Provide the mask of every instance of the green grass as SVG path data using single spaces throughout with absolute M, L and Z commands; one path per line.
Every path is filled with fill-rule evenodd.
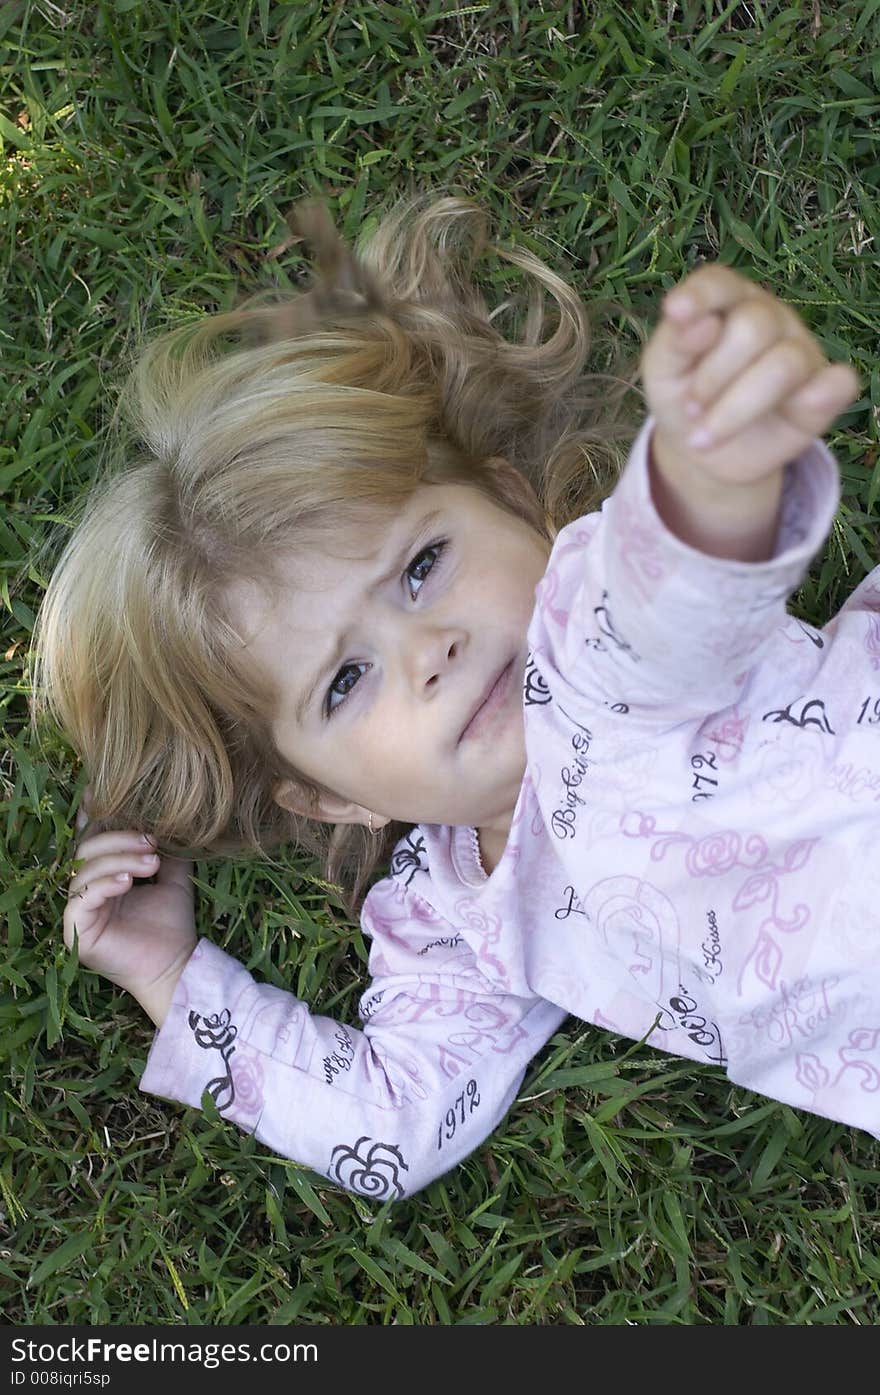
M 491 209 L 500 238 L 515 238 L 571 277 L 586 298 L 608 294 L 652 323 L 659 298 L 699 257 L 720 258 L 753 274 L 796 305 L 833 358 L 853 359 L 864 391 L 831 434 L 846 492 L 835 529 L 796 601 L 802 616 L 823 623 L 877 559 L 878 440 L 880 3 L 631 3 L 345 4 L 123 0 L 7 3 L 0 9 L 3 416 L 0 425 L 2 656 L 2 914 L 8 943 L 0 965 L 0 1291 L 6 1323 L 871 1324 L 880 1320 L 880 1145 L 866 1135 L 758 1099 L 722 1076 L 570 1022 L 535 1061 L 509 1119 L 471 1159 L 414 1199 L 389 1210 L 334 1191 L 223 1122 L 137 1093 L 151 1034 L 138 1006 L 64 956 L 60 927 L 80 772 L 60 741 L 39 751 L 29 737 L 22 660 L 50 562 L 38 550 L 92 476 L 119 372 L 141 328 L 233 302 L 240 288 L 296 283 L 304 264 L 286 242 L 285 212 L 302 192 L 323 190 L 348 235 L 412 182 L 476 196 Z M 366 960 L 360 935 L 309 867 L 291 858 L 286 883 L 257 866 L 200 865 L 199 926 L 266 979 L 304 994 L 320 1009 L 353 1018 Z

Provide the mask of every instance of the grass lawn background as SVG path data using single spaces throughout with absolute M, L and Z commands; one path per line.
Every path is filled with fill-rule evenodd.
M 297 196 L 322 191 L 347 235 L 412 185 L 474 196 L 492 212 L 497 237 L 534 250 L 590 298 L 610 295 L 652 325 L 660 296 L 702 258 L 719 258 L 767 284 L 799 309 L 832 358 L 851 358 L 863 379 L 862 396 L 829 433 L 844 476 L 844 500 L 832 534 L 792 606 L 806 619 L 823 624 L 878 558 L 878 244 L 880 0 L 802 3 L 407 3 L 162 3 L 140 0 L 5 4 L 0 10 L 0 242 L 2 246 L 0 474 L 3 624 L 0 907 L 6 946 L 0 960 L 0 1298 L 5 1323 L 870 1324 L 880 1320 L 880 1144 L 867 1136 L 733 1088 L 722 1075 L 570 1022 L 535 1060 L 508 1120 L 470 1159 L 421 1194 L 390 1209 L 336 1191 L 221 1120 L 137 1093 L 152 1029 L 136 1004 L 64 955 L 60 926 L 82 773 L 60 740 L 37 747 L 28 730 L 24 655 L 50 561 L 38 551 L 93 475 L 119 375 L 140 331 L 233 303 L 242 290 L 296 283 L 306 264 L 283 219 Z M 260 976 L 351 1022 L 364 984 L 365 945 L 314 868 L 291 853 L 282 870 L 212 861 L 198 864 L 198 926 Z M 638 347 L 633 326 L 622 316 L 618 331 Z

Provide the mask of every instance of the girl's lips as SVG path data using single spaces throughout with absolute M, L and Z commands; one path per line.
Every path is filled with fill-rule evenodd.
M 510 660 L 501 671 L 465 726 L 459 738 L 459 742 L 471 737 L 480 735 L 492 722 L 495 716 L 504 704 L 508 696 L 513 665 L 513 660 Z

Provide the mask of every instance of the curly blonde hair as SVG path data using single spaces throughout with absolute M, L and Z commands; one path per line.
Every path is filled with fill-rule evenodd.
M 271 733 L 275 697 L 263 677 L 241 661 L 241 640 L 223 610 L 223 595 L 239 580 L 272 587 L 274 558 L 296 546 L 319 547 L 358 521 L 395 510 L 423 483 L 469 483 L 518 512 L 546 536 L 600 503 L 615 483 L 636 423 L 623 407 L 638 372 L 635 357 L 596 374 L 584 372 L 592 341 L 587 312 L 575 291 L 531 252 L 490 245 L 485 212 L 468 199 L 424 193 L 400 201 L 353 253 L 340 239 L 322 203 L 298 204 L 293 225 L 312 247 L 319 272 L 308 292 L 254 296 L 235 311 L 206 316 L 163 335 L 145 347 L 122 394 L 129 435 L 86 499 L 45 594 L 35 633 L 32 666 L 34 719 L 49 716 L 63 729 L 88 771 L 93 824 L 149 830 L 167 853 L 263 853 L 291 840 L 317 858 L 353 914 L 376 866 L 385 860 L 406 826 L 391 822 L 375 838 L 359 825 L 330 826 L 279 807 L 272 792 L 284 779 L 297 781 L 313 809 L 319 789 L 278 754 Z M 519 304 L 509 300 L 491 311 L 474 279 L 475 262 L 488 250 L 531 278 L 529 302 L 518 343 L 503 337 L 495 321 Z M 520 505 L 498 495 L 497 458 L 512 462 L 527 483 Z M 556 302 L 552 332 L 545 336 L 544 291 Z

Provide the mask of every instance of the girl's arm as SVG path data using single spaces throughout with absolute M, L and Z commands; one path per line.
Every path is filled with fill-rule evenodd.
M 255 980 L 241 965 L 210 942 L 196 940 L 190 863 L 158 856 L 149 840 L 128 829 L 84 836 L 64 918 L 65 944 L 78 947 L 80 962 L 132 993 L 159 1027 L 140 1088 L 197 1108 L 207 1092 L 221 1113 L 275 1151 L 322 1173 L 337 1185 L 379 1199 L 407 1197 L 453 1167 L 493 1131 L 512 1103 L 528 1063 L 567 1015 L 539 998 L 518 998 L 489 984 L 461 936 L 407 887 L 390 878 L 376 884 L 367 897 L 361 918 L 373 941 L 370 966 L 374 981 L 361 1003 L 362 1031 L 312 1013 L 292 994 Z
M 826 538 L 839 501 L 839 472 L 831 454 L 812 434 L 825 427 L 856 390 L 855 373 L 845 365 L 827 365 L 817 345 L 793 311 L 728 268 L 707 265 L 668 297 L 664 318 L 644 353 L 643 374 L 651 415 L 635 443 L 622 478 L 600 513 L 577 520 L 558 534 L 529 635 L 538 666 L 561 702 L 588 699 L 593 720 L 668 727 L 734 706 L 787 618 L 786 603 Z M 688 438 L 700 421 L 716 443 L 702 448 Z M 702 419 L 686 415 L 691 397 L 703 405 Z
M 313 1013 L 290 993 L 255 980 L 247 970 L 214 945 L 202 939 L 184 970 L 163 1026 L 154 1042 L 140 1089 L 198 1108 L 206 1091 L 222 1115 L 275 1151 L 323 1174 L 336 1185 L 378 1200 L 407 1198 L 462 1160 L 497 1126 L 513 1102 L 528 1062 L 564 1019 L 566 1013 L 539 998 L 522 999 L 494 992 L 477 971 L 473 953 L 461 943 L 445 953 L 441 970 L 379 976 L 362 1002 L 363 1031 Z M 452 929 L 435 924 L 431 936 L 454 941 Z M 417 940 L 425 940 L 422 926 L 413 926 Z
M 764 561 L 731 560 L 699 551 L 676 536 L 660 516 L 651 483 L 650 451 L 656 423 L 650 417 L 634 444 L 623 476 L 600 512 L 572 522 L 558 534 L 545 576 L 537 589 L 537 602 L 528 637 L 538 671 L 563 709 L 580 712 L 589 729 L 647 726 L 659 731 L 727 709 L 743 700 L 750 676 L 760 666 L 787 619 L 786 600 L 801 581 L 831 526 L 839 499 L 838 469 L 831 454 L 817 441 L 783 472 L 783 487 L 773 555 Z

